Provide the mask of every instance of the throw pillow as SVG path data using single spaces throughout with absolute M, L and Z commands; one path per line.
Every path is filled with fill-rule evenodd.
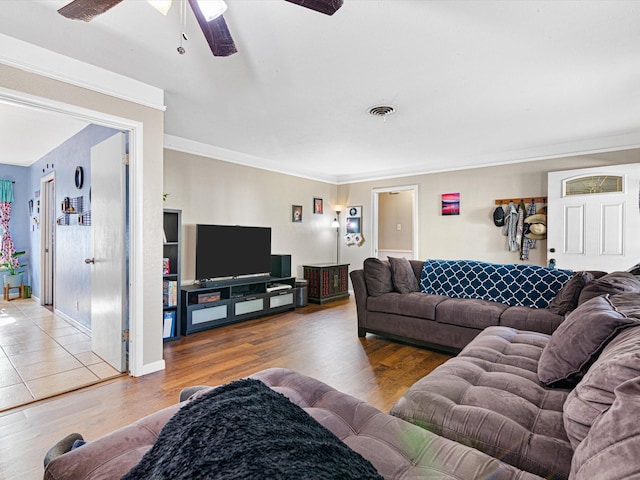
M 395 291 L 392 279 L 392 275 L 389 262 L 372 257 L 365 259 L 363 266 L 364 276 L 369 295 L 374 296 L 378 296 Z
M 579 305 L 594 297 L 607 294 L 615 295 L 615 294 L 631 292 L 640 293 L 640 279 L 632 274 L 627 272 L 613 272 L 591 282 L 583 288 L 579 298 Z
M 572 278 L 566 283 L 550 303 L 548 309 L 553 313 L 559 315 L 564 315 L 577 307 L 580 294 L 585 285 L 586 285 L 595 278 L 590 272 L 576 272 Z
M 635 265 L 628 270 L 626 271 L 636 276 L 640 276 L 640 263 L 639 263 Z
M 629 379 L 640 377 L 640 328 L 634 327 L 620 332 L 605 348 L 578 384 L 569 394 L 563 406 L 563 420 L 567 436 L 574 449 L 584 440 L 597 417 L 611 406 L 615 398 L 614 389 Z M 640 294 L 635 294 L 636 302 L 640 301 Z
M 393 285 L 394 285 L 396 291 L 400 293 L 406 293 L 417 292 L 419 288 L 418 281 L 410 262 L 405 258 L 388 257 L 391 269 Z
M 639 319 L 625 315 L 613 305 L 609 295 L 594 298 L 584 303 L 574 310 L 556 330 L 543 350 L 539 360 L 537 373 L 540 381 L 548 386 L 564 386 L 576 384 L 603 348 L 621 329 L 635 325 L 640 325 Z
M 640 441 L 640 424 L 636 421 L 640 414 L 640 377 L 636 377 L 625 382 L 615 389 L 615 399 L 611 407 L 596 419 L 587 436 L 578 446 L 573 456 L 569 480 L 592 479 L 623 480 L 640 477 L 640 463 L 638 459 L 638 445 Z

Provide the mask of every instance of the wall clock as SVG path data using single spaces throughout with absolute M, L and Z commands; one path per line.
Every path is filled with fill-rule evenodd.
M 78 166 L 75 171 L 75 184 L 78 189 L 81 189 L 83 185 L 84 181 L 84 173 L 83 168 L 82 166 Z

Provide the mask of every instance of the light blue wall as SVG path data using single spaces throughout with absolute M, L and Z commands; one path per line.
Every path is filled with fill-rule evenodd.
M 69 226 L 56 225 L 54 242 L 55 246 L 55 308 L 87 327 L 91 328 L 91 268 L 84 263 L 84 259 L 91 256 L 91 227 L 78 225 L 78 215 L 71 215 Z M 91 184 L 90 153 L 91 147 L 114 135 L 117 130 L 95 125 L 90 125 L 33 164 L 29 170 L 29 198 L 33 198 L 37 208 L 39 197 L 35 196 L 40 189 L 41 178 L 55 170 L 55 183 L 56 217 L 62 215 L 61 204 L 65 197 L 84 197 L 84 212 L 90 209 L 89 193 Z M 41 233 L 39 224 L 34 227 L 28 225 L 32 286 L 33 295 L 40 297 L 39 287 L 40 277 L 40 239 Z M 80 190 L 75 187 L 75 172 L 78 165 L 84 168 L 84 185 Z
M 30 265 L 31 259 L 29 241 L 29 217 L 28 206 L 29 190 L 28 186 L 29 172 L 28 167 L 0 164 L 0 179 L 5 179 L 14 181 L 14 201 L 12 208 L 9 230 L 12 236 L 16 251 L 26 250 L 28 254 L 19 258 L 21 263 Z M 23 277 L 25 285 L 28 285 L 30 280 L 30 266 Z

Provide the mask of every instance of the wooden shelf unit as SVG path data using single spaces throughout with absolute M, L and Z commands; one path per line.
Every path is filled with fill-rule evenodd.
M 163 245 L 163 257 L 169 260 L 169 273 L 163 272 L 163 340 L 168 341 L 175 340 L 181 337 L 181 293 L 180 276 L 181 216 L 181 210 L 171 209 L 164 209 L 163 214 L 163 225 L 165 238 Z M 169 332 L 164 329 L 165 321 L 171 321 L 171 328 Z M 172 286 L 173 295 L 166 291 L 169 283 L 173 281 Z

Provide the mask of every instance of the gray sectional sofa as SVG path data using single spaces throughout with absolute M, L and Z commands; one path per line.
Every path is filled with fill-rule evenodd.
M 582 301 L 551 334 L 502 326 L 490 326 L 477 335 L 457 355 L 416 382 L 387 414 L 352 396 L 342 393 L 319 381 L 288 369 L 268 369 L 251 376 L 289 399 L 293 407 L 298 406 L 368 462 L 386 479 L 464 479 L 579 480 L 640 478 L 640 424 L 635 421 L 640 411 L 640 279 L 626 273 L 614 273 L 590 282 L 578 292 Z M 45 480 L 107 479 L 120 478 L 145 457 L 177 412 L 192 402 L 205 402 L 218 388 L 203 387 L 183 403 L 164 409 L 120 430 L 52 459 L 45 469 Z M 328 474 L 325 463 L 320 476 L 313 466 L 300 470 L 279 456 L 281 474 L 270 478 L 378 478 L 355 470 L 350 476 Z M 184 478 L 260 478 L 224 471 L 203 471 L 201 466 L 184 465 Z M 242 424 L 252 408 L 235 411 L 234 422 Z M 213 407 L 205 422 L 215 425 L 221 421 Z M 197 434 L 195 438 L 180 438 L 181 442 L 207 443 L 207 438 Z M 278 424 L 278 417 L 263 419 L 270 424 Z M 283 448 L 293 448 L 292 444 L 283 440 Z
M 390 263 L 373 258 L 365 259 L 362 269 L 353 270 L 350 274 L 357 307 L 358 335 L 363 337 L 368 333 L 378 334 L 386 337 L 441 350 L 457 353 L 485 328 L 492 326 L 504 326 L 550 334 L 563 322 L 564 315 L 576 307 L 581 290 L 590 280 L 606 274 L 599 271 L 579 272 L 566 287 L 561 289 L 546 308 L 534 308 L 478 298 L 457 298 L 442 294 L 422 293 L 419 286 L 425 261 L 394 259 L 396 264 L 406 263 L 404 280 L 399 266 L 392 270 Z M 412 285 L 405 279 L 411 274 L 415 279 Z M 400 280 L 395 279 L 400 275 Z

